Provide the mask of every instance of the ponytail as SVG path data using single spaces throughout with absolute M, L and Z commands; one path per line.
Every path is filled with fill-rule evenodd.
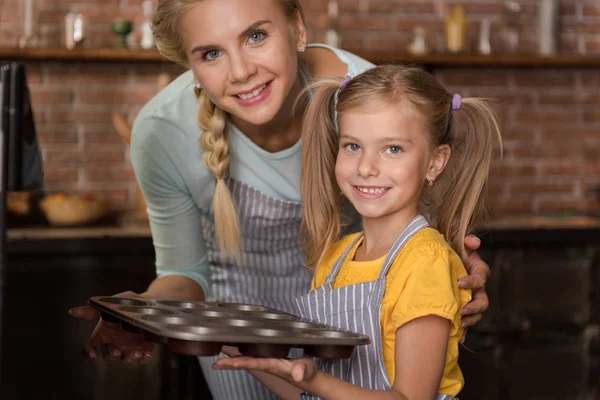
M 490 168 L 496 147 L 502 155 L 502 139 L 496 116 L 483 98 L 464 98 L 458 111 L 450 111 L 447 141 L 451 146 L 452 153 L 447 166 L 440 176 L 439 181 L 431 190 L 434 201 L 430 216 L 437 228 L 466 263 L 467 253 L 464 247 L 464 238 L 489 217 L 490 212 L 487 200 L 487 187 Z
M 214 104 L 202 90 L 195 89 L 195 93 L 199 103 L 198 124 L 204 131 L 201 136 L 200 143 L 204 152 L 202 160 L 205 165 L 214 175 L 217 179 L 212 204 L 215 223 L 215 230 L 220 252 L 222 258 L 233 257 L 239 262 L 241 258 L 241 242 L 239 220 L 230 192 L 224 180 L 229 165 L 227 136 L 226 129 L 227 116 L 225 112 Z
M 307 266 L 313 269 L 317 266 L 326 251 L 339 236 L 341 228 L 340 214 L 341 202 L 341 193 L 335 178 L 335 164 L 338 151 L 339 141 L 336 127 L 335 102 L 341 79 L 324 79 L 306 89 L 312 93 L 312 98 L 305 112 L 302 133 L 302 164 L 301 189 L 303 200 L 303 217 L 301 227 L 301 237 Z

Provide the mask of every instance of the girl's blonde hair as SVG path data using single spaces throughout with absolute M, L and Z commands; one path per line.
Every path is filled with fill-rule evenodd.
M 204 130 L 199 141 L 204 151 L 203 162 L 209 170 L 213 173 L 217 180 L 213 198 L 213 208 L 215 220 L 215 229 L 221 255 L 227 257 L 233 256 L 239 261 L 241 257 L 241 240 L 238 216 L 229 191 L 224 179 L 227 173 L 229 164 L 228 156 L 227 127 L 228 115 L 210 100 L 204 91 L 196 88 L 195 93 L 199 106 L 197 119 L 199 127 Z M 187 67 L 188 63 L 183 41 L 179 29 L 181 18 L 189 9 L 203 0 L 160 0 L 152 22 L 154 38 L 159 52 L 168 59 Z M 302 9 L 298 0 L 274 0 L 291 23 L 297 21 L 298 15 L 304 21 Z
M 339 148 L 336 115 L 340 116 L 349 111 L 372 109 L 373 104 L 396 105 L 408 105 L 424 117 L 432 148 L 447 144 L 451 147 L 451 156 L 445 168 L 432 187 L 426 189 L 426 182 L 421 196 L 420 209 L 432 226 L 439 230 L 465 263 L 467 256 L 463 242 L 465 236 L 476 228 L 490 214 L 486 200 L 488 175 L 495 148 L 502 152 L 502 140 L 496 116 L 483 98 L 463 98 L 460 111 L 452 111 L 453 96 L 430 74 L 418 68 L 392 65 L 384 65 L 369 70 L 351 80 L 341 89 L 341 79 L 324 79 L 311 86 L 312 99 L 306 111 L 303 131 L 302 166 L 303 170 L 301 183 L 304 207 L 301 235 L 308 266 L 313 267 L 317 266 L 325 252 L 340 235 L 342 198 L 335 176 L 335 164 Z

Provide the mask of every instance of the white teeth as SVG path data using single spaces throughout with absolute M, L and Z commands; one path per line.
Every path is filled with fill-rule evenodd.
M 371 188 L 357 187 L 358 190 L 364 193 L 375 194 L 379 194 L 384 192 L 388 189 L 386 188 Z
M 256 89 L 252 92 L 247 94 L 242 94 L 236 95 L 240 98 L 246 100 L 246 99 L 250 99 L 257 96 L 260 93 L 266 88 L 266 84 L 263 84 L 263 85 Z

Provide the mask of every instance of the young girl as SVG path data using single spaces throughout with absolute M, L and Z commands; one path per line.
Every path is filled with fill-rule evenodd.
M 247 369 L 283 398 L 304 398 L 351 399 L 355 398 L 384 399 L 453 399 L 463 387 L 464 379 L 457 363 L 459 340 L 462 334 L 460 309 L 472 298 L 470 291 L 458 288 L 457 280 L 467 274 L 463 265 L 468 257 L 461 242 L 466 233 L 474 230 L 487 214 L 485 198 L 489 170 L 495 148 L 501 151 L 501 138 L 495 115 L 482 100 L 452 95 L 431 75 L 419 69 L 388 65 L 374 68 L 352 79 L 348 77 L 342 82 L 332 79 L 319 82 L 305 116 L 303 131 L 303 170 L 302 189 L 305 202 L 303 224 L 307 259 L 311 266 L 317 266 L 310 293 L 296 300 L 301 317 L 369 335 L 372 344 L 358 347 L 351 359 L 338 360 L 320 359 L 278 360 L 240 357 L 218 360 L 215 369 Z M 345 199 L 349 200 L 362 217 L 364 231 L 335 241 L 340 235 L 340 213 Z

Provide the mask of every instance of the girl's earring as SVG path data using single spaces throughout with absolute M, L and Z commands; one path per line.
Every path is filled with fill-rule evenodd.
M 303 41 L 300 48 L 300 52 L 304 52 L 306 48 L 306 46 L 304 42 Z
M 429 187 L 432 187 L 434 183 L 434 180 L 428 180 L 428 183 Z
M 202 87 L 200 83 L 195 83 L 195 87 L 197 90 L 201 90 L 202 88 Z

